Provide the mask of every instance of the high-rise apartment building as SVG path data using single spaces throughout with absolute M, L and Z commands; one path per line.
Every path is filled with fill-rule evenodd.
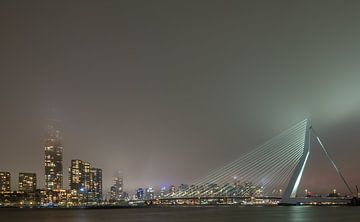
M 152 187 L 148 187 L 147 189 L 146 187 L 145 194 L 145 199 L 150 200 L 155 198 L 155 192 L 153 188 Z
M 75 190 L 79 193 L 85 193 L 89 191 L 90 189 L 90 181 L 91 175 L 90 168 L 91 168 L 90 164 L 81 160 L 76 159 L 71 161 L 71 165 L 69 169 L 69 182 L 70 188 L 71 190 Z
M 70 189 L 75 192 L 81 196 L 86 198 L 87 201 L 98 201 L 102 199 L 102 170 L 98 168 L 92 168 L 90 163 L 77 159 L 71 161 L 71 165 L 69 169 L 69 181 Z
M 45 188 L 48 190 L 59 190 L 63 188 L 63 148 L 61 134 L 60 126 L 58 122 L 53 121 L 48 124 L 44 143 L 45 157 Z
M 114 181 L 114 183 L 110 190 L 111 194 L 111 195 L 110 199 L 115 201 L 120 200 L 124 198 L 123 195 L 123 178 L 120 172 L 115 176 Z
M 92 198 L 98 200 L 102 200 L 102 170 L 98 168 L 91 168 L 90 181 L 90 191 Z
M 37 181 L 36 174 L 34 173 L 19 173 L 19 191 L 30 192 L 35 192 L 37 185 Z
M 136 191 L 136 197 L 139 201 L 140 200 L 144 199 L 144 189 L 142 188 L 138 188 Z
M 11 177 L 10 172 L 0 172 L 0 193 L 9 192 L 11 191 Z

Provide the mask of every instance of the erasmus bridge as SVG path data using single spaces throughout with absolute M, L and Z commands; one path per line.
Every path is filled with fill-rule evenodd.
M 302 176 L 310 154 L 311 154 L 310 143 L 311 138 L 315 138 L 320 147 L 338 175 L 340 180 L 344 183 L 349 192 L 353 194 L 352 190 L 332 158 L 331 157 L 313 128 L 309 120 L 305 119 L 264 143 L 256 147 L 251 151 L 237 159 L 221 167 L 210 172 L 206 175 L 192 182 L 191 185 L 184 185 L 177 190 L 164 195 L 157 200 L 159 201 L 178 200 L 221 199 L 236 199 L 240 200 L 250 198 L 254 198 L 262 200 L 269 199 L 277 200 L 280 204 L 289 205 L 316 202 L 329 202 L 346 201 L 346 198 L 336 197 L 298 197 L 297 193 Z

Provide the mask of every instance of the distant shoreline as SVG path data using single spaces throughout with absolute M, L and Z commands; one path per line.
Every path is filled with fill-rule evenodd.
M 11 209 L 34 210 L 85 210 L 116 209 L 142 209 L 146 208 L 150 209 L 159 208 L 245 208 L 250 207 L 248 208 L 261 207 L 297 207 L 337 207 L 341 206 L 346 207 L 350 206 L 351 207 L 353 205 L 343 204 L 331 204 L 333 205 L 325 204 L 320 204 L 316 205 L 296 205 L 290 206 L 268 205 L 162 205 L 140 206 L 98 206 L 76 207 L 54 207 L 50 208 L 44 207 L 28 207 L 6 206 L 1 206 L 0 209 Z

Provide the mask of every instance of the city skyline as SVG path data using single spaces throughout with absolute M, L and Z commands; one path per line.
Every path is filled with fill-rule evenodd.
M 44 129 L 48 118 L 60 120 L 63 130 L 62 142 L 63 150 L 63 186 L 67 188 L 68 169 L 73 159 L 84 160 L 103 170 L 103 189 L 108 191 L 113 184 L 113 177 L 120 169 L 124 174 L 124 190 L 135 192 L 137 188 L 187 183 L 233 160 L 302 119 L 310 117 L 319 134 L 351 185 L 360 184 L 359 166 L 360 99 L 360 80 L 358 59 L 360 55 L 359 3 L 349 4 L 306 1 L 301 3 L 265 2 L 258 4 L 249 1 L 221 3 L 162 2 L 155 5 L 144 0 L 140 5 L 131 1 L 99 3 L 64 3 L 63 7 L 55 7 L 50 2 L 38 5 L 28 3 L 18 4 L 14 2 L 1 3 L 0 14 L 4 16 L 0 24 L 1 63 L 0 88 L 1 101 L 0 120 L 0 171 L 12 172 L 12 189 L 17 189 L 17 175 L 21 172 L 37 173 L 38 187 L 44 186 Z M 323 157 L 317 154 L 316 148 L 304 174 L 304 182 L 319 191 L 326 192 L 334 186 L 341 191 L 340 182 Z
M 124 191 L 124 181 L 122 173 L 118 171 L 113 184 L 104 199 L 102 184 L 102 169 L 94 168 L 91 163 L 78 159 L 73 159 L 69 168 L 69 189 L 63 187 L 63 156 L 62 133 L 59 123 L 52 121 L 47 127 L 44 145 L 45 189 L 37 188 L 36 173 L 19 173 L 18 191 L 10 190 L 10 180 L 11 174 L 7 172 L 0 172 L 0 206 L 27 207 L 68 207 L 72 208 L 83 207 L 109 207 L 149 205 L 181 205 L 224 204 L 231 205 L 235 204 L 248 205 L 290 205 L 309 204 L 344 205 L 348 204 L 357 205 L 359 193 L 358 187 L 353 191 L 315 131 L 310 119 L 305 119 L 292 126 L 255 148 L 250 152 L 219 168 L 211 171 L 205 176 L 196 180 L 189 184 L 182 184 L 178 186 L 171 185 L 167 187 L 163 185 L 158 190 L 152 186 L 137 189 L 135 194 L 130 194 Z M 343 194 L 334 187 L 329 193 L 315 193 L 310 189 L 299 190 L 299 186 L 302 182 L 302 177 L 311 149 L 311 139 L 316 139 L 322 150 L 348 190 Z
M 242 179 L 241 172 L 229 174 L 224 172 L 207 182 L 204 181 L 201 183 L 193 181 L 189 184 L 171 184 L 165 185 L 159 181 L 155 184 L 144 186 L 142 185 L 134 190 L 125 190 L 123 173 L 119 170 L 113 178 L 114 182 L 109 190 L 103 190 L 102 169 L 96 168 L 88 162 L 78 159 L 72 159 L 70 167 L 68 169 L 68 186 L 64 185 L 64 181 L 63 156 L 62 129 L 60 122 L 51 119 L 47 123 L 44 140 L 44 144 L 45 187 L 37 186 L 37 180 L 36 173 L 28 173 L 20 172 L 17 185 L 19 189 L 11 189 L 11 184 L 15 187 L 15 183 L 11 183 L 11 172 L 0 172 L 1 179 L 0 184 L 2 190 L 7 192 L 14 191 L 29 193 L 34 193 L 37 189 L 41 190 L 56 191 L 62 190 L 73 194 L 81 195 L 77 197 L 71 197 L 78 201 L 82 199 L 98 201 L 105 199 L 112 201 L 117 201 L 131 198 L 129 194 L 141 199 L 154 199 L 156 191 L 160 198 L 167 189 L 169 193 L 175 194 L 175 189 L 180 192 L 188 190 L 191 187 L 216 185 L 221 187 L 221 184 L 216 184 L 217 178 L 221 177 L 236 186 L 249 183 L 252 184 L 253 180 L 248 175 L 246 179 Z M 293 194 L 302 196 L 303 191 L 308 195 L 314 194 L 317 195 L 329 195 L 329 187 L 336 195 L 341 195 L 337 191 L 338 187 L 335 185 L 327 184 L 327 191 L 320 193 L 313 192 L 307 188 L 304 190 L 299 190 Z M 260 167 L 262 164 L 255 161 L 253 166 L 249 168 L 251 164 L 247 163 L 245 168 L 251 169 L 253 173 L 260 170 L 253 170 Z M 345 184 L 347 189 L 344 195 L 351 195 L 351 189 L 339 171 L 338 173 Z M 310 129 L 313 131 L 314 137 L 318 139 L 319 145 L 324 146 L 310 124 Z M 281 189 L 276 191 L 272 195 L 281 195 Z M 293 145 L 288 144 L 286 150 L 291 151 Z M 276 187 L 285 188 L 275 180 Z M 303 124 L 311 121 L 306 119 L 297 124 Z M 286 162 L 289 169 L 290 165 L 289 160 L 282 158 Z M 266 174 L 259 178 L 271 177 L 272 176 Z M 306 183 L 302 183 L 303 187 L 310 187 Z M 269 150 L 265 155 L 269 156 L 272 151 Z M 268 189 L 273 186 L 266 188 L 261 186 L 261 190 Z M 326 155 L 330 158 L 325 148 L 323 147 Z M 312 147 L 311 137 L 309 137 L 310 145 Z M 143 193 L 139 196 L 139 189 Z M 333 167 L 338 171 L 337 165 Z M 275 145 L 274 148 L 278 147 L 280 145 Z M 225 183 L 225 188 L 229 183 Z M 269 143 L 265 141 L 264 145 Z M 342 186 L 340 190 L 344 191 Z M 280 135 L 284 134 L 284 130 Z M 236 161 L 241 161 L 241 158 Z M 332 162 L 334 160 L 328 159 Z

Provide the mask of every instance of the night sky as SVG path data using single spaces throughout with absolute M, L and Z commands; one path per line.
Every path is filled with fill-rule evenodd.
M 44 187 L 43 139 L 47 119 L 59 119 L 63 127 L 65 185 L 67 182 L 67 172 L 71 159 L 83 159 L 104 170 L 105 191 L 110 187 L 114 173 L 121 169 L 125 180 L 125 190 L 132 192 L 137 187 L 187 183 L 240 156 L 306 117 L 310 117 L 315 128 L 352 187 L 360 183 L 360 12 L 359 1 L 181 1 L 30 1 L 2 0 L 0 7 L 0 171 L 11 171 L 13 188 L 17 188 L 18 172 L 37 172 L 40 186 Z M 327 191 L 335 187 L 341 191 L 344 187 L 316 144 L 306 171 L 303 186 L 313 191 Z

